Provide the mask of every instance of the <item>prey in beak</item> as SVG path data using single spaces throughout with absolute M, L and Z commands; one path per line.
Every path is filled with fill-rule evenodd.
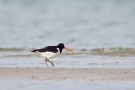
M 72 50 L 64 46 L 64 50 L 65 49 L 71 53 L 72 54 L 73 54 Z

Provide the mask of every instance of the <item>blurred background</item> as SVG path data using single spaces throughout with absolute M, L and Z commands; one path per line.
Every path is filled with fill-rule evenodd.
M 65 44 L 65 46 L 78 50 L 87 49 L 89 50 L 97 48 L 111 48 L 116 47 L 116 48 L 120 47 L 125 48 L 133 48 L 135 45 L 135 0 L 56 0 L 4 0 L 0 0 L 0 48 L 40 48 L 49 45 L 56 45 L 61 42 Z

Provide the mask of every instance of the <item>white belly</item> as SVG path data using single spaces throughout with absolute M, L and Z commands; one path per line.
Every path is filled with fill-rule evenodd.
M 53 58 L 59 55 L 57 53 L 49 52 L 39 52 L 39 53 L 42 57 L 49 58 L 47 59 Z

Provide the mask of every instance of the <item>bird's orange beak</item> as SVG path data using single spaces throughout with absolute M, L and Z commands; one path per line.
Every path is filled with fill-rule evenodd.
M 72 54 L 73 54 L 72 50 L 64 46 L 64 50 L 65 49 L 71 53 Z

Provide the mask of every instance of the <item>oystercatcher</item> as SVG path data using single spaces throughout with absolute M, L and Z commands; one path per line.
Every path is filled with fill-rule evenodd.
M 73 54 L 72 50 L 66 47 L 65 47 L 63 43 L 61 43 L 56 46 L 47 46 L 43 48 L 39 49 L 36 49 L 30 52 L 38 52 L 42 57 L 46 58 L 45 61 L 47 68 L 49 68 L 47 62 L 47 61 L 50 62 L 53 67 L 54 67 L 54 66 L 53 62 L 52 62 L 48 59 L 53 58 L 62 53 L 63 48 L 64 49 L 68 50 L 71 54 Z

